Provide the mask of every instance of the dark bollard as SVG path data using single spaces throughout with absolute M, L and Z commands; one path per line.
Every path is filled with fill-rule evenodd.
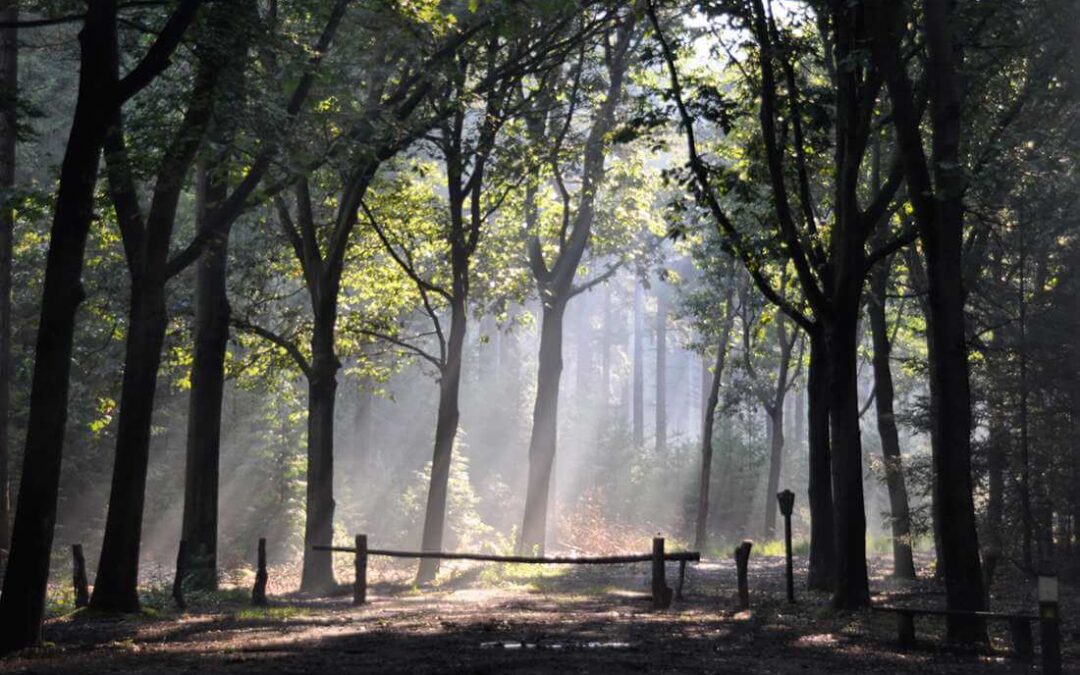
M 751 541 L 747 540 L 742 542 L 734 551 L 734 555 L 737 567 L 739 610 L 748 610 L 750 606 L 747 574 L 748 566 L 748 561 L 752 545 Z
M 73 573 L 74 603 L 76 608 L 86 607 L 89 602 L 88 580 L 86 569 L 85 558 L 81 544 L 72 544 L 73 568 Z
M 793 492 L 789 490 L 785 490 L 777 494 L 781 514 L 784 516 L 785 532 L 786 568 L 787 598 L 789 602 L 795 603 L 793 575 L 792 538 L 791 519 L 795 496 Z
M 652 596 L 654 609 L 666 609 L 671 605 L 672 591 L 667 586 L 665 576 L 665 540 L 661 537 L 655 537 L 653 541 L 652 558 Z
M 1048 575 L 1038 577 L 1039 614 L 1043 668 L 1043 673 L 1047 675 L 1059 675 L 1062 671 L 1060 625 L 1060 620 L 1058 598 L 1058 579 L 1056 575 Z
M 252 592 L 252 604 L 258 606 L 263 606 L 267 605 L 266 587 L 268 580 L 266 549 L 266 538 L 260 538 L 258 542 L 258 554 L 256 578 Z
M 368 556 L 367 535 L 360 534 L 355 536 L 355 550 L 354 570 L 355 572 L 353 594 L 353 605 L 361 605 L 366 603 L 367 572 Z

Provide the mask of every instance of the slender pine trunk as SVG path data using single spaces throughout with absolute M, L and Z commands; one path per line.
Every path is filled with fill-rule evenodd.
M 449 478 L 453 449 L 459 422 L 459 395 L 464 341 L 467 329 L 467 309 L 464 301 L 455 299 L 451 307 L 451 328 L 447 346 L 447 354 L 439 385 L 439 405 L 430 482 L 423 529 L 421 551 L 441 551 L 443 542 L 447 507 Z M 420 564 L 416 583 L 429 583 L 436 577 L 439 567 L 437 559 L 423 559 Z
M 889 272 L 888 263 L 882 263 L 872 271 L 869 282 L 869 300 L 867 305 L 873 345 L 874 390 L 878 429 L 885 468 L 885 474 L 890 503 L 890 517 L 894 562 L 894 577 L 913 580 L 916 576 L 913 558 L 909 504 L 894 410 L 894 389 L 890 363 L 891 349 L 885 306 Z
M 219 467 L 224 374 L 230 311 L 226 291 L 228 240 L 224 238 L 208 245 L 196 266 L 194 344 L 187 435 L 184 504 L 181 539 L 187 543 L 185 566 L 191 588 L 213 591 L 217 586 L 217 546 Z M 199 227 L 207 226 L 206 213 L 224 200 L 227 191 L 226 176 L 211 169 L 200 167 L 200 194 Z
M 543 309 L 542 317 L 537 394 L 534 407 L 533 423 L 529 449 L 529 474 L 527 488 L 524 519 L 517 550 L 522 553 L 543 553 L 545 546 L 550 485 L 556 450 L 558 410 L 558 393 L 562 367 L 562 329 L 566 303 L 564 299 L 554 298 Z
M 656 333 L 656 372 L 655 411 L 655 448 L 658 453 L 664 452 L 667 447 L 667 304 L 664 288 L 657 288 Z
M 137 587 L 143 511 L 149 454 L 151 427 L 158 372 L 167 322 L 164 279 L 158 274 L 133 278 L 131 303 L 117 431 L 117 440 L 105 532 L 91 606 L 104 611 L 137 612 L 139 608 Z

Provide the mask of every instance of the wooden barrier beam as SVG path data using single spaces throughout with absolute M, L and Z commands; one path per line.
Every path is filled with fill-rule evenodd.
M 558 556 L 503 556 L 491 554 L 413 551 L 407 551 L 369 548 L 367 552 L 368 556 L 377 556 L 407 558 L 434 558 L 452 560 L 467 560 L 510 563 L 533 564 L 619 564 L 648 562 L 653 559 L 652 554 L 582 557 Z M 700 552 L 673 552 L 664 554 L 665 561 L 679 561 L 700 562 Z M 312 550 L 346 553 L 356 553 L 356 547 L 321 546 L 312 546 Z

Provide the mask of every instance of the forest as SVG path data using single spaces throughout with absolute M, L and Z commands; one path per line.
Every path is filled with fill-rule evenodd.
M 1080 672 L 1080 269 L 1080 0 L 0 0 L 0 672 L 557 672 Z

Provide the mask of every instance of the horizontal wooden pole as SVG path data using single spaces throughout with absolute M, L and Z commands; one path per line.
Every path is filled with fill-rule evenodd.
M 1035 621 L 1040 618 L 1034 615 L 1001 613 L 997 612 L 958 610 L 912 608 L 889 606 L 871 606 L 872 611 L 888 613 L 939 616 L 969 616 L 992 620 L 1024 620 Z
M 403 558 L 432 558 L 454 560 L 468 560 L 511 563 L 534 564 L 616 564 L 646 562 L 653 560 L 651 554 L 587 557 L 545 556 L 541 557 L 519 556 L 503 556 L 488 554 L 466 553 L 405 551 L 377 549 L 368 549 L 367 554 L 371 556 L 379 556 Z M 700 552 L 667 552 L 664 557 L 666 561 L 700 561 Z M 312 546 L 313 550 L 349 553 L 355 553 L 356 549 L 352 547 Z

